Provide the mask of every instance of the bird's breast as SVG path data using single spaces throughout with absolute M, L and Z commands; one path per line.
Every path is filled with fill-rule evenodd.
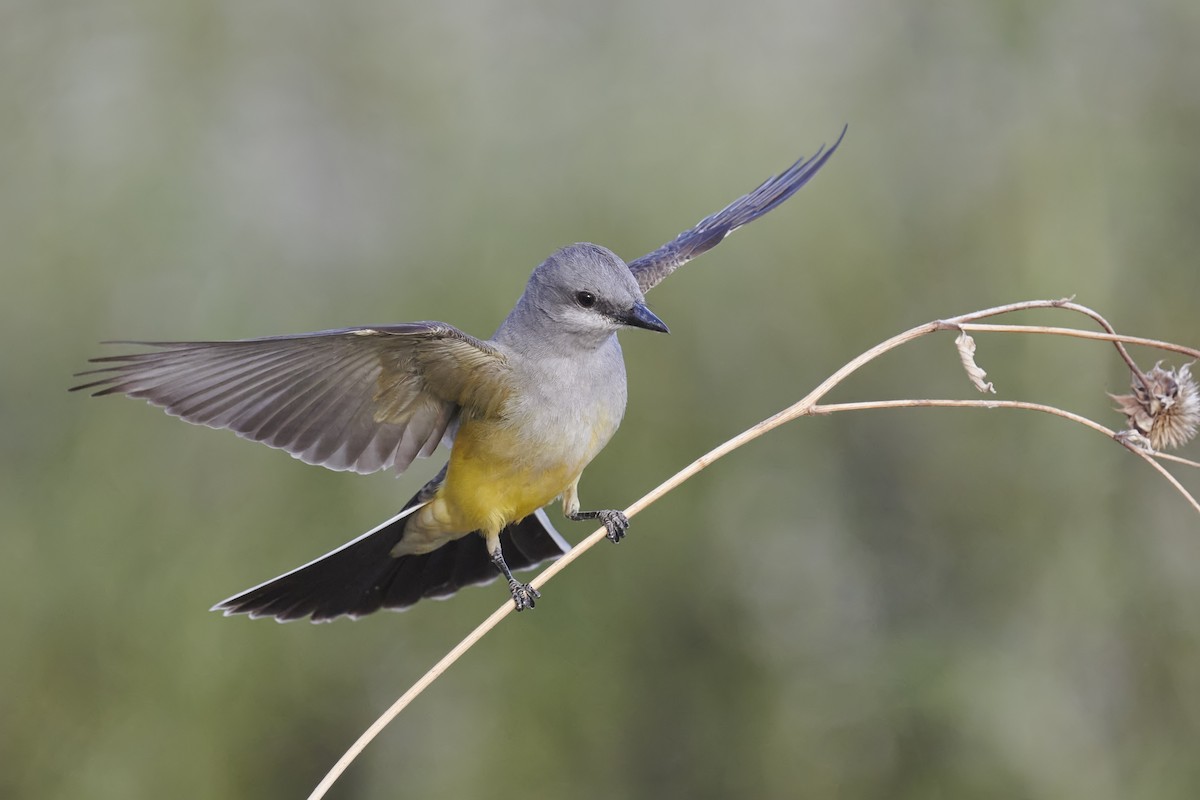
M 624 396 L 593 396 L 590 403 L 562 402 L 561 398 L 538 397 L 536 390 L 523 394 L 523 402 L 511 404 L 500 417 L 465 419 L 455 436 L 446 478 L 441 494 L 457 525 L 467 530 L 497 530 L 522 518 L 552 501 L 577 479 L 585 467 L 607 443 L 619 425 L 624 408 Z

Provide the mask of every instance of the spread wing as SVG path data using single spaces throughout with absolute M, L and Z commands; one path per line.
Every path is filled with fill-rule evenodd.
M 717 245 L 730 233 L 764 215 L 788 199 L 814 176 L 838 148 L 846 132 L 845 126 L 837 141 L 825 152 L 823 144 L 811 158 L 802 158 L 781 174 L 766 181 L 753 191 L 741 197 L 723 209 L 707 217 L 692 228 L 678 235 L 674 240 L 628 264 L 642 291 L 647 292 L 679 267 Z
M 120 342 L 155 348 L 151 351 L 91 359 L 105 365 L 79 374 L 93 379 L 71 390 L 93 390 L 94 395 L 121 394 L 144 399 L 191 423 L 232 430 L 240 436 L 284 450 L 303 461 L 334 469 L 368 473 L 391 467 L 401 472 L 417 457 L 433 453 L 459 407 L 493 413 L 506 397 L 511 384 L 506 358 L 498 349 L 441 322 L 421 322 L 388 326 L 353 328 L 295 335 L 233 341 L 193 342 Z

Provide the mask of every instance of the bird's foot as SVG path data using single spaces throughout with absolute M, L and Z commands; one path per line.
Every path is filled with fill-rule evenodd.
M 579 512 L 569 515 L 570 520 L 579 521 L 591 519 L 599 519 L 605 527 L 608 539 L 616 544 L 624 538 L 630 523 L 628 519 L 624 513 L 618 510 L 599 510 L 597 511 Z
M 506 579 L 517 612 L 534 607 L 536 601 L 541 595 L 532 585 L 519 582 L 515 579 L 505 561 L 498 543 L 490 555 L 493 563 Z
M 614 543 L 620 542 L 624 537 L 630 524 L 628 519 L 623 512 L 616 510 L 604 510 L 597 513 L 599 518 L 606 528 L 607 534 L 607 538 Z
M 525 584 L 510 579 L 509 584 L 509 588 L 512 596 L 516 611 L 519 612 L 527 608 L 534 608 L 536 599 L 541 597 L 539 592 L 529 584 Z

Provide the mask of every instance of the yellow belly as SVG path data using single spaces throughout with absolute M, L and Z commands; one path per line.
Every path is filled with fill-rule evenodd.
M 522 519 L 557 498 L 576 482 L 584 468 L 607 442 L 619 421 L 600 414 L 588 424 L 556 428 L 559 434 L 540 438 L 520 437 L 509 424 L 497 419 L 465 419 L 454 438 L 445 480 L 429 503 L 412 517 L 392 555 L 430 552 L 447 542 L 477 530 L 487 537 L 496 536 L 505 526 Z
M 585 452 L 547 452 L 543 447 L 534 457 L 527 443 L 520 441 L 509 429 L 492 424 L 467 421 L 458 431 L 453 445 L 446 480 L 439 494 L 452 521 L 449 525 L 464 531 L 480 530 L 489 533 L 497 532 L 506 525 L 521 519 L 549 503 L 576 480 L 592 454 Z

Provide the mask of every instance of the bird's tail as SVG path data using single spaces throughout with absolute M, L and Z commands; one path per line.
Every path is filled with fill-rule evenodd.
M 430 553 L 392 557 L 391 550 L 401 540 L 408 517 L 423 505 L 415 498 L 399 514 L 343 546 L 307 564 L 225 600 L 212 607 L 228 615 L 246 613 L 253 617 L 272 617 L 281 622 L 310 617 L 313 622 L 329 621 L 340 616 L 360 617 L 383 608 L 402 610 L 425 598 L 446 598 L 465 586 L 490 582 L 499 574 L 488 553 L 483 538 L 473 533 L 449 542 Z M 571 548 L 556 531 L 541 509 L 504 529 L 500 537 L 504 557 L 511 570 L 527 569 L 566 553 Z

